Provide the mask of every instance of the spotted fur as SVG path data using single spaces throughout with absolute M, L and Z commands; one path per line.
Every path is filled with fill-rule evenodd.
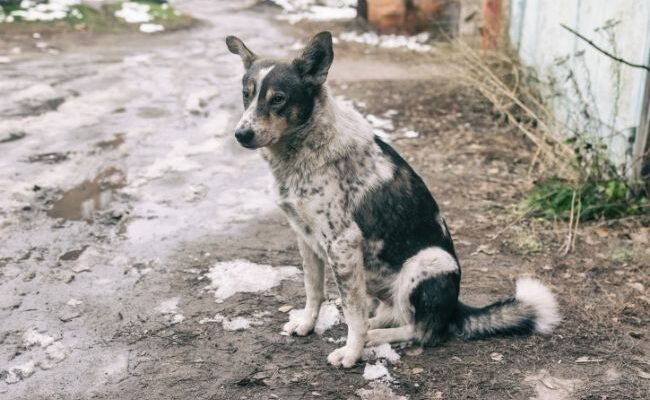
M 246 71 L 243 80 L 244 113 L 234 134 L 243 147 L 260 149 L 274 176 L 278 202 L 296 233 L 303 264 L 306 293 L 306 307 L 301 319 L 287 323 L 284 331 L 304 336 L 313 330 L 324 295 L 325 268 L 330 267 L 341 296 L 348 332 L 346 345 L 330 353 L 328 360 L 332 365 L 353 366 L 360 357 L 364 344 L 414 340 L 430 346 L 443 341 L 450 332 L 469 338 L 497 334 L 549 332 L 558 321 L 557 307 L 551 292 L 536 281 L 527 280 L 518 286 L 517 296 L 482 308 L 469 307 L 458 301 L 461 272 L 450 233 L 437 205 L 423 181 L 394 149 L 373 135 L 372 129 L 358 112 L 337 102 L 331 95 L 325 82 L 333 57 L 331 34 L 323 32 L 314 37 L 299 57 L 288 63 L 258 59 L 240 40 L 232 36 L 227 39 L 228 48 L 242 58 Z

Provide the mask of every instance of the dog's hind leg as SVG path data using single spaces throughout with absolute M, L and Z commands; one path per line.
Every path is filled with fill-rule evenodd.
M 415 339 L 415 329 L 413 325 L 406 325 L 395 328 L 375 329 L 368 331 L 366 345 L 377 345 L 385 343 L 404 342 Z
M 392 307 L 383 302 L 381 302 L 377 308 L 373 317 L 369 319 L 368 324 L 369 329 L 374 329 L 391 327 L 395 323 L 394 318 L 394 312 Z
M 316 253 L 300 238 L 298 242 L 300 252 L 303 259 L 303 269 L 306 297 L 306 304 L 302 315 L 295 320 L 291 320 L 284 325 L 283 329 L 286 333 L 304 336 L 312 332 L 317 322 L 318 317 L 321 305 L 325 298 L 324 289 L 324 261 L 320 259 Z

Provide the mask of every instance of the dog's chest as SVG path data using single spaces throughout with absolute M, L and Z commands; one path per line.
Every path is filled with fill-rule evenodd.
M 337 212 L 338 207 L 335 206 L 337 196 L 334 189 L 327 185 L 323 179 L 317 179 L 303 185 L 297 185 L 293 187 L 286 187 L 278 184 L 278 205 L 283 210 L 291 225 L 298 235 L 306 241 L 315 243 L 323 240 L 323 230 L 327 227 L 326 222 L 326 216 L 330 215 Z

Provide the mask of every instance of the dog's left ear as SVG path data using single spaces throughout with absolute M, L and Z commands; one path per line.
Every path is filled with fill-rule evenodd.
M 234 36 L 228 36 L 226 39 L 226 43 L 228 48 L 231 53 L 236 54 L 240 56 L 246 69 L 249 69 L 256 59 L 256 55 L 244 44 L 242 40 Z
M 330 32 L 325 31 L 315 35 L 303 51 L 302 55 L 293 61 L 293 65 L 304 80 L 315 85 L 322 85 L 326 80 L 329 69 L 333 61 L 332 36 Z

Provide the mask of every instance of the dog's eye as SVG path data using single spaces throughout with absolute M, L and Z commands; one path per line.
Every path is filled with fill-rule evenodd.
M 250 92 L 248 90 L 244 90 L 242 93 L 244 99 L 248 99 L 250 96 Z
M 285 95 L 281 93 L 277 93 L 272 97 L 271 102 L 271 104 L 274 105 L 278 105 L 284 102 L 286 97 L 285 96 Z

